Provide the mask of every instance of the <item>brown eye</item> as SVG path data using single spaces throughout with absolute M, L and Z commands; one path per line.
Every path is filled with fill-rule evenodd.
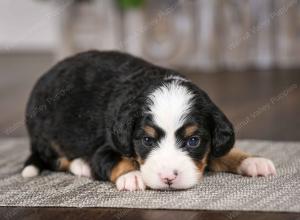
M 186 143 L 186 146 L 189 147 L 194 148 L 199 146 L 200 142 L 200 138 L 198 136 L 194 136 L 190 138 L 189 138 Z
M 144 136 L 142 140 L 143 144 L 144 145 L 149 147 L 154 145 L 155 141 L 155 139 L 151 137 L 145 136 L 145 138 Z

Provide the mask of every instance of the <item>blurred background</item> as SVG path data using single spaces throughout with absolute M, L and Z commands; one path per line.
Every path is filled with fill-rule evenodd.
M 144 58 L 156 64 L 177 69 L 203 88 L 228 116 L 235 126 L 238 138 L 251 138 L 281 140 L 300 140 L 299 128 L 300 124 L 300 94 L 299 90 L 300 76 L 300 0 L 131 0 L 0 0 L 0 137 L 26 136 L 26 132 L 23 121 L 25 105 L 31 89 L 37 79 L 54 64 L 65 57 L 89 49 L 125 51 Z

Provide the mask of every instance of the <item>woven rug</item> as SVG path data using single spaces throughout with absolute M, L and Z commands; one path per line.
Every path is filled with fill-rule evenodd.
M 226 173 L 207 173 L 203 181 L 193 188 L 188 190 L 178 191 L 159 191 L 149 190 L 142 192 L 118 192 L 112 183 L 93 181 L 92 179 L 76 177 L 70 174 L 46 171 L 40 176 L 30 179 L 23 179 L 20 174 L 23 163 L 29 153 L 28 139 L 6 139 L 0 141 L 0 206 L 68 207 L 117 207 L 159 209 L 221 210 L 241 210 L 274 211 L 300 212 L 300 143 L 294 142 L 242 141 L 238 141 L 237 145 L 241 148 L 257 155 L 265 156 L 273 160 L 277 168 L 278 175 L 275 177 L 264 177 L 252 178 Z

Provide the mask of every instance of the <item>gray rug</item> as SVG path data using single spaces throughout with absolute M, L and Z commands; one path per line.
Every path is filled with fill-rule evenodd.
M 30 179 L 23 179 L 20 174 L 23 162 L 26 158 L 29 152 L 28 141 L 25 139 L 4 140 L 0 140 L 0 206 L 48 206 L 63 207 L 117 207 L 163 209 L 183 209 L 206 210 L 246 210 L 277 211 L 300 212 L 300 143 L 294 142 L 243 141 L 240 141 L 236 144 L 241 148 L 253 153 L 268 157 L 274 161 L 276 165 L 278 174 L 276 177 L 258 178 L 243 177 L 238 175 L 223 173 L 207 173 L 203 181 L 197 186 L 191 189 L 182 191 L 156 191 L 150 190 L 143 192 L 118 192 L 112 184 L 103 182 L 94 181 L 87 178 L 81 178 L 63 173 L 43 172 L 41 176 Z

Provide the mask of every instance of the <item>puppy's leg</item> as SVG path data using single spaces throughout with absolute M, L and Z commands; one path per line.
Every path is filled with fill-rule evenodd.
M 108 150 L 102 150 L 97 151 L 92 160 L 92 168 L 93 174 L 97 180 L 108 180 L 116 184 L 117 190 L 126 190 L 131 191 L 140 190 L 144 190 L 146 187 L 142 178 L 141 173 L 139 170 L 139 167 L 136 161 L 130 159 L 122 156 L 112 151 Z
M 235 173 L 248 176 L 262 176 L 275 175 L 276 173 L 275 167 L 272 161 L 266 158 L 254 157 L 236 148 L 234 148 L 226 155 L 218 158 L 214 158 L 209 161 L 209 169 L 213 171 L 222 172 L 222 171 Z
M 132 160 L 127 158 L 122 158 L 112 169 L 110 178 L 113 183 L 114 181 L 116 185 L 119 190 L 127 190 L 132 191 L 139 190 L 143 190 L 145 189 L 145 185 L 140 171 L 138 170 L 138 166 L 135 161 Z
M 37 153 L 32 153 L 26 161 L 24 165 L 24 167 L 21 174 L 24 178 L 28 178 L 38 176 L 42 169 L 44 169 L 45 165 L 44 164 Z
M 61 162 L 58 157 L 58 155 L 51 147 L 48 141 L 39 136 L 39 138 L 31 137 L 31 154 L 24 164 L 24 167 L 21 174 L 25 178 L 33 177 L 38 175 L 42 170 L 47 169 L 55 171 L 57 171 L 61 170 Z

